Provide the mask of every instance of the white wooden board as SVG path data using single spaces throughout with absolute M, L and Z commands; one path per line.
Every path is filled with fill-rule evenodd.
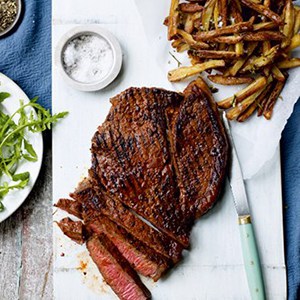
M 68 110 L 71 114 L 53 130 L 53 201 L 55 202 L 61 197 L 66 197 L 74 188 L 79 180 L 86 175 L 90 162 L 90 140 L 97 126 L 104 121 L 110 107 L 109 98 L 131 86 L 163 86 L 164 76 L 151 61 L 151 49 L 148 48 L 139 17 L 132 0 L 113 0 L 109 1 L 99 0 L 67 0 L 63 1 L 53 0 L 53 51 L 59 39 L 65 32 L 77 24 L 88 23 L 96 23 L 114 33 L 121 43 L 124 55 L 124 63 L 122 72 L 116 81 L 103 91 L 95 93 L 86 93 L 75 91 L 64 82 L 57 69 L 53 65 L 53 112 Z M 241 254 L 237 220 L 228 184 L 224 195 L 212 211 L 196 223 L 191 236 L 192 246 L 190 251 L 185 253 L 185 259 L 165 278 L 156 284 L 147 279 L 143 279 L 151 291 L 155 300 L 200 299 L 231 299 L 250 299 Z M 259 245 L 268 298 L 276 300 L 286 299 L 286 285 L 283 240 L 282 201 L 279 150 L 266 167 L 253 179 L 247 182 L 247 189 Z M 105 283 L 87 254 L 84 246 L 79 246 L 63 236 L 54 224 L 54 294 L 56 300 L 95 299 L 115 299 L 114 294 Z M 56 221 L 66 215 L 58 210 L 53 217 Z

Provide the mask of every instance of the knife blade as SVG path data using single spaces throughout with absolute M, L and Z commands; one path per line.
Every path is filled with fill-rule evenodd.
M 238 219 L 242 249 L 245 269 L 247 277 L 248 285 L 252 300 L 265 300 L 265 292 L 263 278 L 256 240 L 253 228 L 248 201 L 241 168 L 231 132 L 230 124 L 229 124 L 224 111 L 223 116 L 223 120 L 231 146 L 231 167 L 228 176 L 233 197 L 234 204 L 238 215 Z

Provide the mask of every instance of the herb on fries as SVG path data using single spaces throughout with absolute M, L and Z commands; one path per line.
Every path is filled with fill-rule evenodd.
M 300 46 L 300 8 L 293 4 L 292 0 L 271 1 L 267 0 L 256 1 L 252 0 L 189 0 L 183 1 L 171 0 L 170 14 L 164 22 L 168 27 L 168 37 L 172 42 L 172 47 L 179 52 L 187 51 L 192 66 L 181 66 L 177 69 L 170 71 L 168 75 L 169 80 L 173 82 L 180 81 L 193 76 L 197 76 L 205 71 L 209 73 L 208 79 L 217 84 L 230 85 L 247 84 L 248 86 L 244 88 L 231 97 L 218 102 L 219 108 L 226 109 L 228 118 L 242 122 L 248 119 L 255 111 L 269 120 L 272 115 L 274 107 L 286 82 L 288 75 L 285 70 L 300 66 L 300 58 L 291 58 L 292 50 Z
M 2 200 L 12 189 L 22 189 L 27 186 L 30 178 L 29 172 L 17 173 L 17 168 L 19 163 L 24 160 L 34 162 L 38 160 L 36 152 L 27 137 L 27 132 L 36 133 L 41 132 L 47 129 L 50 129 L 52 125 L 67 115 L 67 112 L 58 113 L 52 116 L 49 111 L 45 109 L 36 102 L 38 98 L 34 98 L 28 103 L 24 104 L 22 100 L 20 100 L 20 107 L 11 115 L 4 113 L 0 106 L 0 190 L 0 212 L 4 210 L 4 206 Z M 0 104 L 6 99 L 10 97 L 10 93 L 0 93 Z M 36 113 L 32 113 L 34 108 Z

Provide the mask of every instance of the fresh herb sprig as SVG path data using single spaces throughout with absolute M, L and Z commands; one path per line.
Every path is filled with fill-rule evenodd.
M 1 103 L 5 100 L 10 97 L 10 94 L 1 92 L 0 95 L 0 180 L 4 178 L 8 179 L 0 184 L 0 212 L 4 210 L 2 199 L 13 189 L 21 189 L 27 186 L 30 178 L 30 173 L 28 172 L 18 173 L 17 170 L 19 163 L 24 160 L 32 162 L 36 162 L 38 157 L 34 149 L 27 136 L 27 132 L 38 133 L 44 131 L 47 129 L 51 129 L 52 125 L 56 123 L 61 119 L 65 117 L 68 113 L 64 112 L 52 115 L 49 110 L 47 110 L 37 103 L 37 97 L 25 104 L 21 99 L 20 102 L 20 107 L 11 115 L 5 114 L 1 108 Z

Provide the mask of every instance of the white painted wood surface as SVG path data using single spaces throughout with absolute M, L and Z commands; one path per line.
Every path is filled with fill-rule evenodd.
M 54 49 L 60 37 L 68 30 L 77 24 L 88 23 L 96 23 L 114 33 L 121 43 L 124 55 L 124 63 L 122 72 L 116 81 L 103 91 L 95 93 L 84 93 L 76 91 L 66 85 L 55 66 L 53 68 L 53 112 L 68 110 L 71 115 L 54 130 L 53 139 L 53 201 L 55 202 L 61 197 L 66 197 L 74 188 L 79 180 L 86 175 L 90 162 L 89 150 L 91 137 L 99 124 L 104 121 L 110 107 L 108 98 L 131 86 L 159 86 L 164 87 L 165 77 L 153 64 L 137 11 L 132 0 L 113 0 L 109 1 L 99 0 L 67 0 L 63 1 L 53 0 L 53 45 Z M 250 299 L 243 267 L 237 221 L 228 185 L 222 199 L 210 213 L 197 222 L 191 237 L 192 244 L 191 251 L 185 253 L 185 259 L 165 278 L 154 284 L 149 280 L 143 279 L 151 291 L 155 300 L 197 299 L 229 299 Z M 283 239 L 281 185 L 279 151 L 271 162 L 253 179 L 247 182 L 247 188 L 261 255 L 267 291 L 269 299 L 280 300 L 286 298 L 286 288 Z M 86 253 L 84 246 L 79 246 L 69 240 L 54 225 L 54 294 L 56 300 L 95 299 L 116 299 L 108 286 L 103 282 L 102 278 Z M 62 212 L 56 212 L 54 216 L 57 220 L 65 216 Z

